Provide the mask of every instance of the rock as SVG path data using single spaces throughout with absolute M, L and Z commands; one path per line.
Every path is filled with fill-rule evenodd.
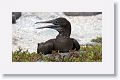
M 21 16 L 21 12 L 12 12 L 12 23 L 15 24 L 17 19 Z
M 65 15 L 70 16 L 90 16 L 100 14 L 102 14 L 102 12 L 64 12 Z
M 74 51 L 74 52 L 60 53 L 56 53 L 50 54 L 45 55 L 45 56 L 50 58 L 53 57 L 57 59 L 67 57 L 68 58 L 69 57 L 73 57 L 71 56 L 75 57 L 79 57 L 79 52 L 78 51 Z

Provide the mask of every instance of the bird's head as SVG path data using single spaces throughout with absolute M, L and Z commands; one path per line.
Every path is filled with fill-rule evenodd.
M 50 25 L 42 27 L 36 28 L 37 29 L 49 28 L 57 30 L 59 33 L 59 34 L 63 34 L 69 36 L 70 36 L 71 32 L 71 26 L 70 22 L 66 19 L 62 17 L 58 18 L 52 20 L 41 22 L 37 22 L 34 24 L 43 23 L 52 23 L 52 25 Z

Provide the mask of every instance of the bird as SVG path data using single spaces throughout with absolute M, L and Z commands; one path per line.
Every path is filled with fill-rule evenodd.
M 70 50 L 74 50 L 78 51 L 80 48 L 80 46 L 77 40 L 73 38 L 70 38 L 71 32 L 71 24 L 67 19 L 63 17 L 61 17 L 47 21 L 36 22 L 35 24 L 46 23 L 51 23 L 53 24 L 49 25 L 43 27 L 39 27 L 35 29 L 41 29 L 48 28 L 53 29 L 58 31 L 59 33 L 56 37 L 56 38 L 48 40 L 48 41 L 40 43 L 38 43 L 37 52 L 37 53 L 41 53 L 46 55 L 47 54 L 52 54 L 52 51 L 58 51 L 62 53 L 69 52 Z

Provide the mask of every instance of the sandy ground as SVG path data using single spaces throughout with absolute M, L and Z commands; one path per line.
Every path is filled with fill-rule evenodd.
M 70 21 L 72 29 L 71 36 L 71 37 L 76 39 L 79 43 L 80 44 L 92 44 L 91 41 L 91 39 L 96 38 L 98 36 L 102 36 L 102 16 L 101 14 L 93 16 L 66 16 L 62 13 L 47 13 L 41 12 L 43 13 L 22 13 L 22 16 L 18 19 L 16 24 L 12 24 L 12 29 L 13 27 L 12 34 L 13 34 L 12 39 L 12 46 L 13 46 L 12 50 L 14 51 L 18 49 L 18 48 L 22 48 L 23 50 L 27 50 L 28 48 L 28 51 L 32 52 L 36 52 L 37 47 L 37 43 L 45 42 L 46 41 L 50 39 L 55 38 L 58 34 L 58 32 L 52 29 L 36 29 L 36 28 L 41 26 L 45 26 L 45 24 L 35 24 L 35 22 L 42 21 L 44 21 L 52 19 L 59 17 L 64 17 L 68 19 Z

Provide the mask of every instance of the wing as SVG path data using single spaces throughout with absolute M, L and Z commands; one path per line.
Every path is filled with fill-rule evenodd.
M 80 49 L 80 45 L 79 45 L 78 41 L 72 38 L 71 38 L 73 42 L 73 49 L 76 49 L 78 51 Z
M 50 40 L 49 40 L 44 43 L 38 43 L 37 52 L 38 53 L 40 53 L 41 51 L 41 53 L 46 55 L 47 54 L 51 54 L 53 49 L 53 46 L 54 42 L 53 44 L 54 40 L 52 39 Z

